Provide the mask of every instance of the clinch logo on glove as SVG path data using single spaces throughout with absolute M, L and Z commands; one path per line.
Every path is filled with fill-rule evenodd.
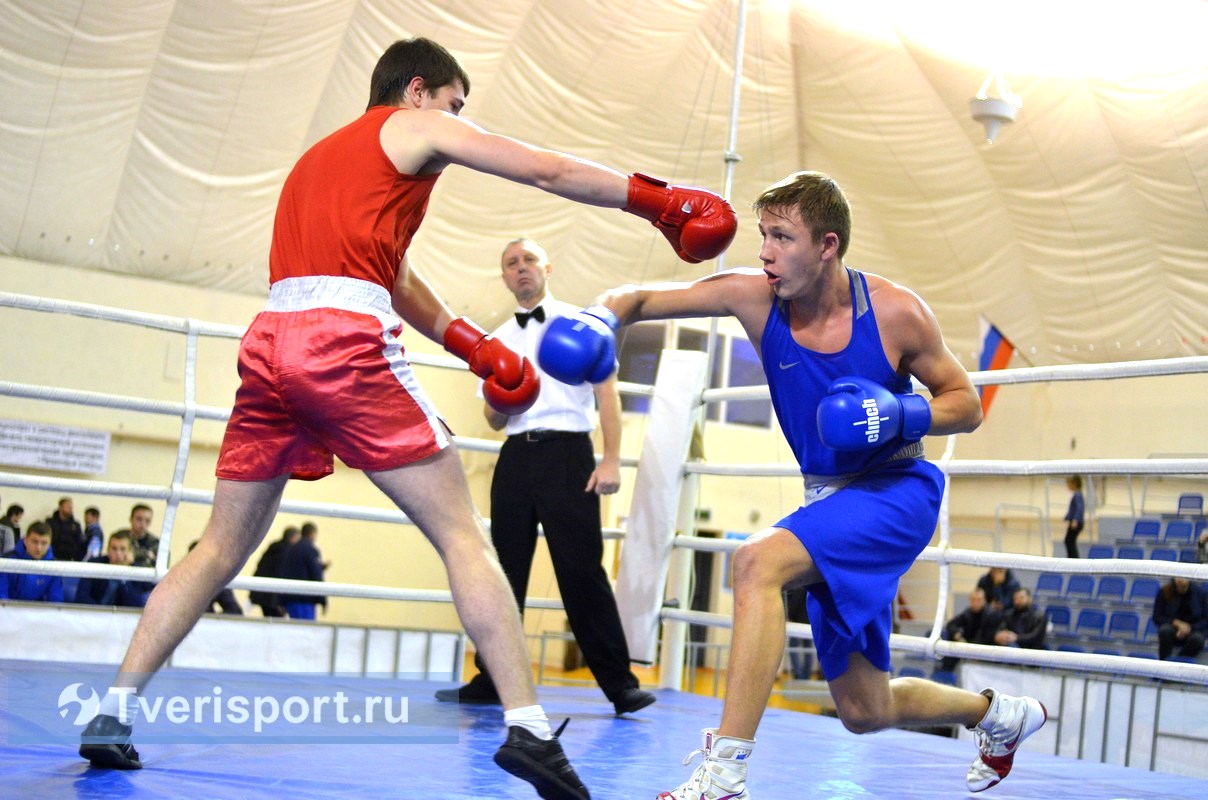
M 867 416 L 866 424 L 868 426 L 865 433 L 866 437 L 868 443 L 876 443 L 879 439 L 882 418 L 879 414 L 879 409 L 874 398 L 865 398 L 861 403 Z

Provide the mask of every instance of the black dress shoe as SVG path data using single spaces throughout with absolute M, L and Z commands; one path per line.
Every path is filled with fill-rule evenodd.
M 656 695 L 635 687 L 626 690 L 614 703 L 615 712 L 618 716 L 638 711 L 656 702 Z
M 480 673 L 473 678 L 465 685 L 458 688 L 443 689 L 435 692 L 436 700 L 443 702 L 456 702 L 464 704 L 495 705 L 501 705 L 501 700 L 492 681 Z
M 110 769 L 133 770 L 143 768 L 138 753 L 130 742 L 132 727 L 121 723 L 117 718 L 109 715 L 98 715 L 89 722 L 81 736 L 80 756 L 88 760 L 93 767 Z
M 542 740 L 527 730 L 518 726 L 509 726 L 507 739 L 494 756 L 495 763 L 507 772 L 532 784 L 542 799 L 549 800 L 590 800 L 590 794 L 571 766 L 559 742 L 559 735 L 566 726 L 567 719 L 550 740 Z

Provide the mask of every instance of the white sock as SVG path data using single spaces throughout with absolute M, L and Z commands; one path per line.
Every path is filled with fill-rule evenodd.
M 101 699 L 98 714 L 111 716 L 117 718 L 122 724 L 133 725 L 137 720 L 141 709 L 138 702 L 136 690 L 128 687 L 110 687 L 105 696 Z
M 552 733 L 547 716 L 540 704 L 524 707 L 504 711 L 505 726 L 517 726 L 527 730 L 539 739 L 548 740 L 552 738 Z

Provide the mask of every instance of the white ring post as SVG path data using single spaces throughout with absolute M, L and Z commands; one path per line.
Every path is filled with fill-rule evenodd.
M 184 490 L 184 481 L 192 440 L 193 429 L 196 417 L 196 378 L 199 331 L 195 320 L 189 319 L 187 323 L 184 381 L 184 407 L 177 456 L 164 517 L 155 567 L 157 575 L 161 577 L 166 574 L 170 557 L 171 541 L 175 526 L 175 520 Z
M 662 350 L 645 437 L 635 480 L 628 527 L 616 587 L 617 603 L 632 658 L 640 662 L 652 662 L 656 652 L 658 626 L 676 527 L 676 519 L 696 413 L 705 383 L 707 359 L 704 353 L 694 351 Z

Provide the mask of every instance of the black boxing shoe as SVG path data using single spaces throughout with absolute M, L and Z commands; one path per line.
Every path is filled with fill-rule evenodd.
M 93 767 L 109 769 L 134 770 L 143 768 L 138 753 L 130 742 L 132 727 L 121 723 L 116 717 L 99 714 L 89 722 L 81 736 L 80 756 L 88 760 Z
M 545 800 L 590 800 L 590 794 L 571 766 L 559 742 L 559 736 L 568 724 L 569 718 L 558 729 L 550 740 L 542 740 L 527 730 L 518 726 L 509 726 L 507 739 L 494 756 L 495 763 L 507 772 L 532 784 L 541 798 Z

